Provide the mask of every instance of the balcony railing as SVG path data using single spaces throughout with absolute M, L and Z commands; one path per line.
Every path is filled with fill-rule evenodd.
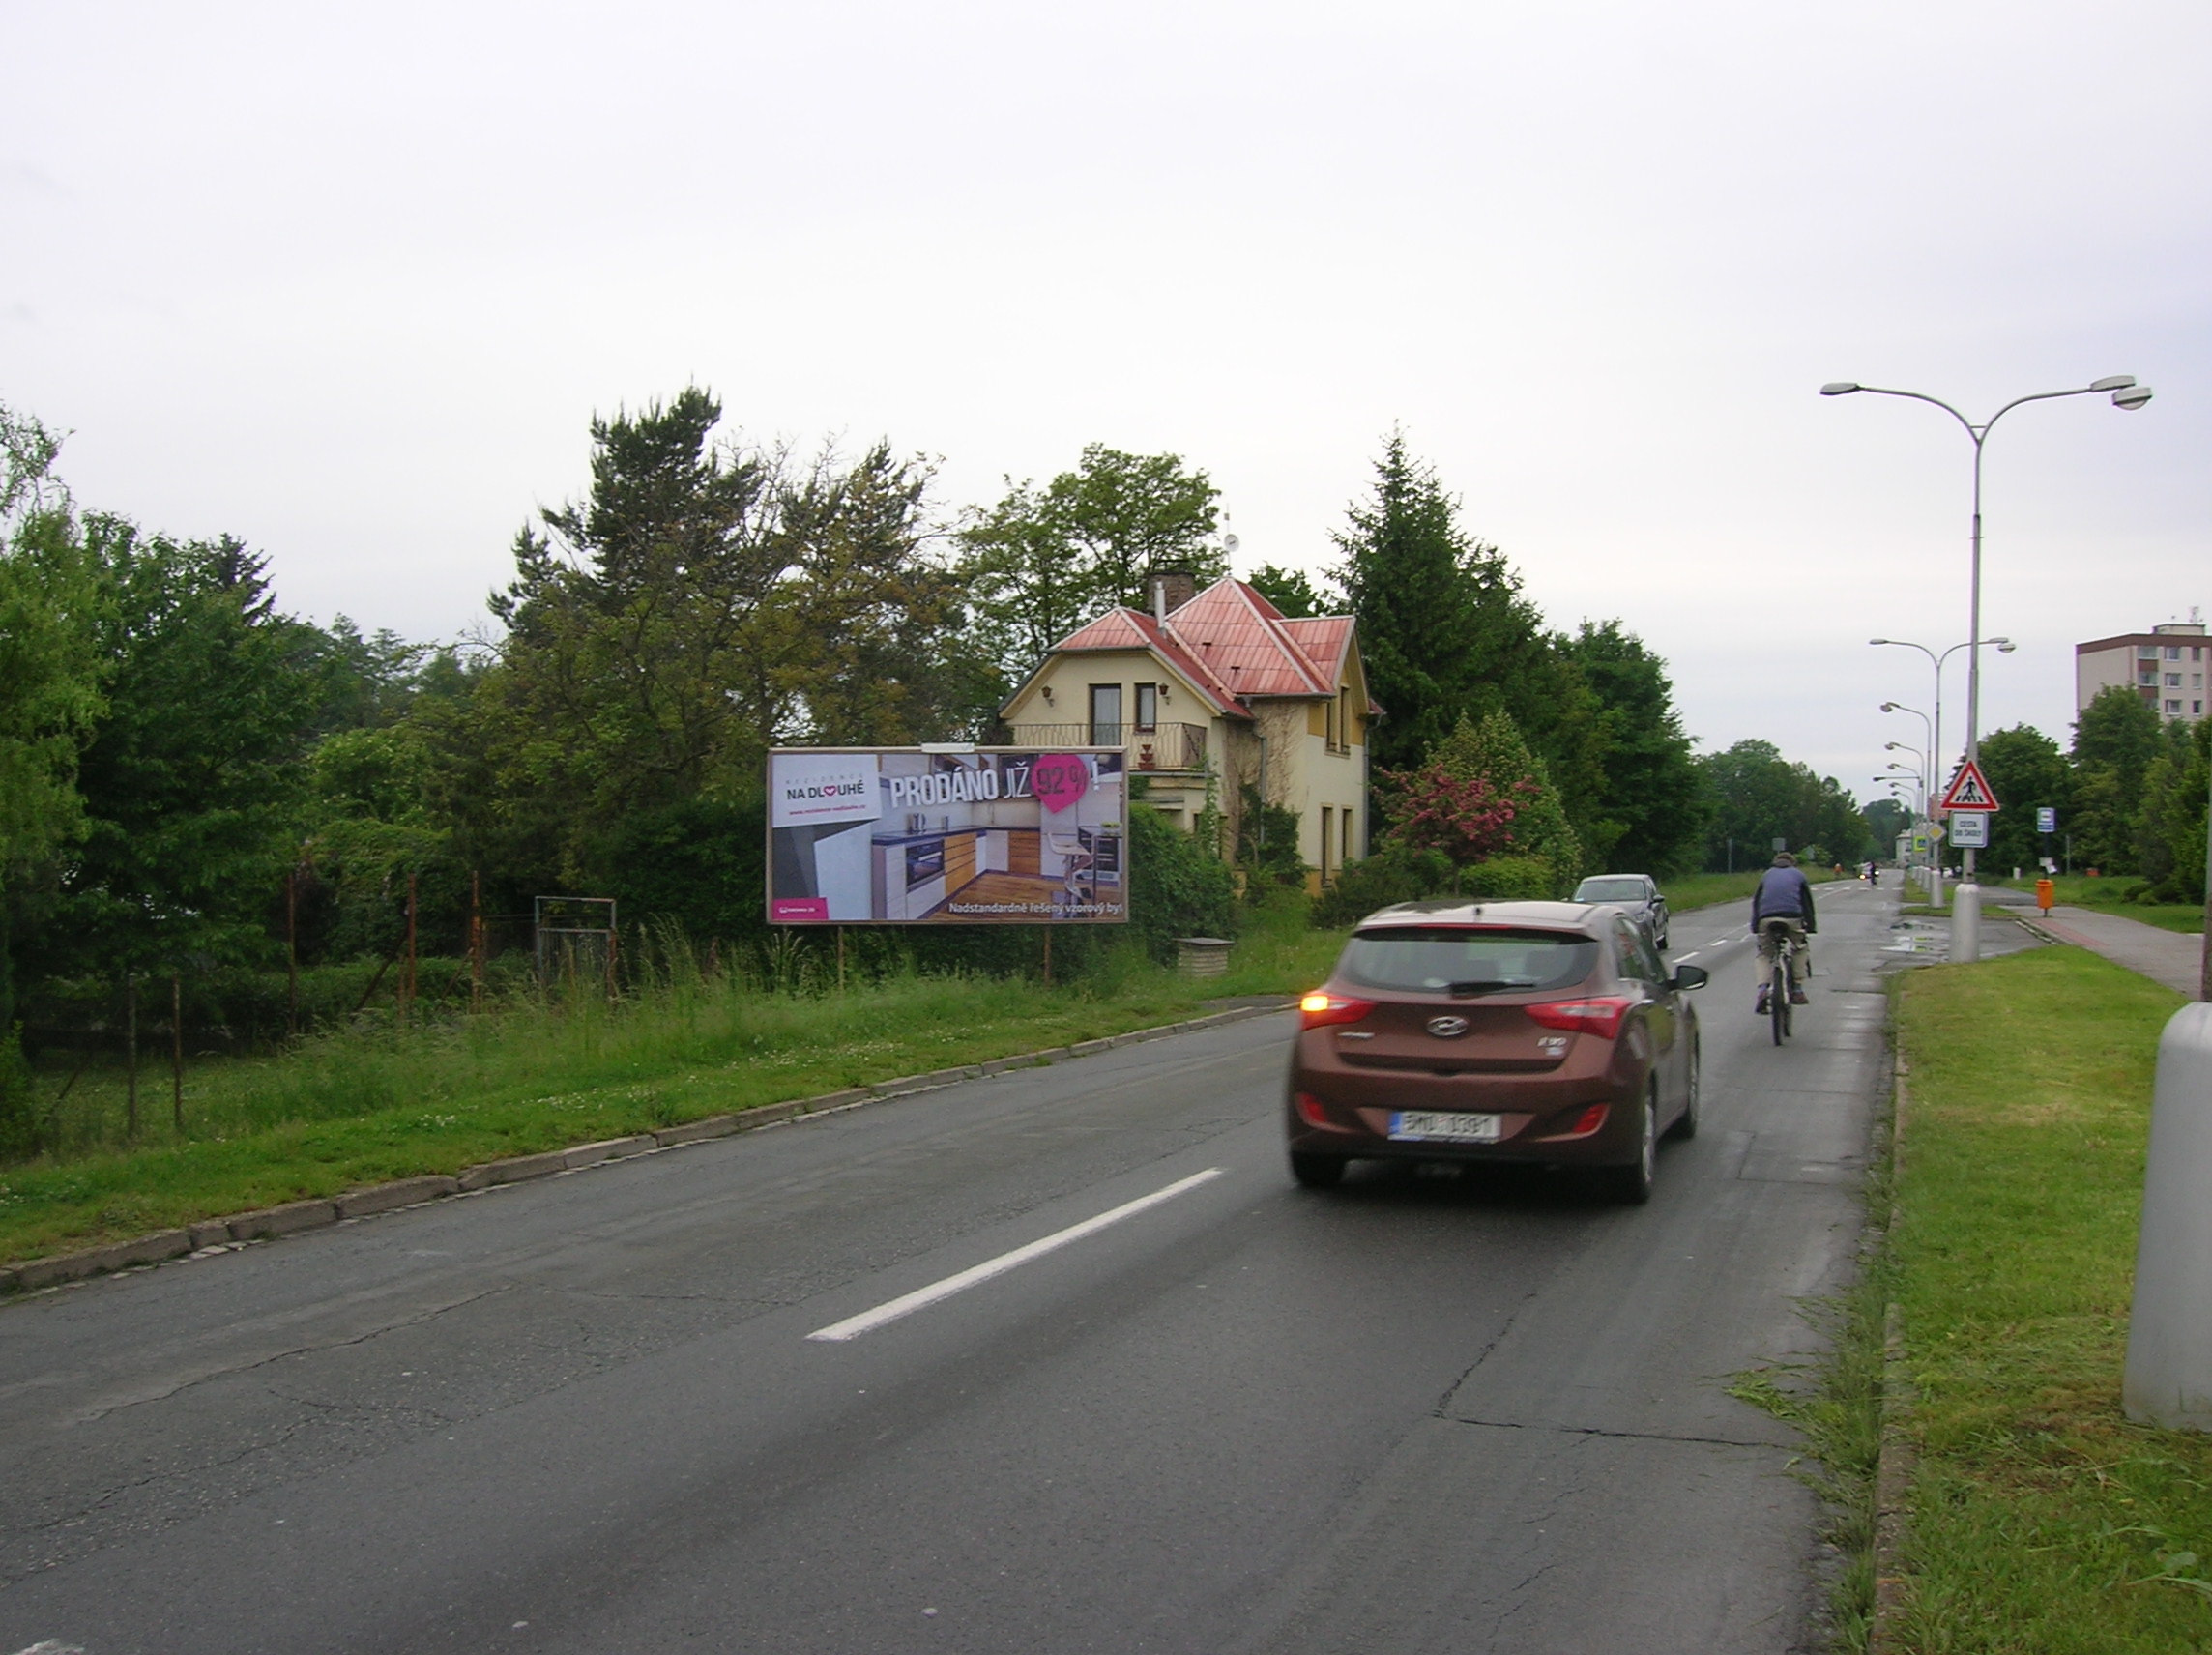
M 1083 746 L 1123 747 L 1131 771 L 1202 772 L 1207 769 L 1207 726 L 1165 722 L 1150 728 L 1121 723 L 1022 723 L 1009 726 L 1009 743 L 1022 747 Z

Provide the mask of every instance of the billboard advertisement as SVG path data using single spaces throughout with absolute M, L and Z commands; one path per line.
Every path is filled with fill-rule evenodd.
M 1126 776 L 1121 749 L 776 749 L 769 754 L 768 918 L 773 924 L 962 924 L 1116 923 L 1127 920 L 1128 854 Z

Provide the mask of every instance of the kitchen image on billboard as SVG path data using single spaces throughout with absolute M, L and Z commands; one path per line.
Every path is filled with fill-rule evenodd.
M 1121 750 L 975 748 L 950 752 L 898 749 L 777 749 L 769 754 L 768 918 L 775 924 L 871 923 L 1115 923 L 1127 921 L 1127 796 Z

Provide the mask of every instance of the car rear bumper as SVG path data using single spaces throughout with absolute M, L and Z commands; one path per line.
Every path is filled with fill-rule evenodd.
M 1630 1089 L 1625 1107 L 1619 1091 L 1610 1086 L 1582 1089 L 1564 1101 L 1546 1100 L 1540 1105 L 1487 1109 L 1461 1099 L 1447 1105 L 1415 1095 L 1396 1104 L 1366 1101 L 1349 1105 L 1294 1085 L 1284 1110 L 1288 1147 L 1295 1152 L 1356 1158 L 1385 1158 L 1583 1166 L 1620 1165 L 1636 1161 L 1641 1153 L 1642 1128 L 1635 1103 L 1642 1099 L 1642 1087 Z M 1455 1139 L 1402 1139 L 1389 1136 L 1391 1114 L 1406 1109 L 1498 1115 L 1500 1131 L 1496 1143 Z M 1605 1107 L 1605 1118 L 1595 1131 L 1575 1132 L 1581 1118 L 1594 1104 Z

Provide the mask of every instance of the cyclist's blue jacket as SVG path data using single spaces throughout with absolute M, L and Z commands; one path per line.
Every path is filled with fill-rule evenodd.
M 1752 930 L 1756 933 L 1762 918 L 1774 916 L 1799 918 L 1808 934 L 1816 931 L 1814 900 L 1810 883 L 1800 869 L 1791 866 L 1769 868 L 1763 876 L 1753 899 Z

